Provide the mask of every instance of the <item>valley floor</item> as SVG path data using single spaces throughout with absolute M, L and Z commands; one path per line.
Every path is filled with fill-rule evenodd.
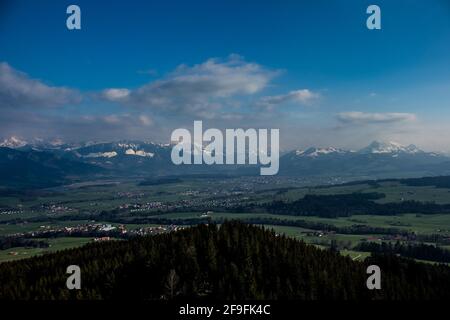
M 15 195 L 0 195 L 0 238 L 20 237 L 47 242 L 48 248 L 9 246 L 0 251 L 0 262 L 24 258 L 86 244 L 100 238 L 125 239 L 131 235 L 142 235 L 174 231 L 174 225 L 185 227 L 193 224 L 215 222 L 220 224 L 224 221 L 237 219 L 249 222 L 261 220 L 263 224 L 279 233 L 325 248 L 333 247 L 342 253 L 356 259 L 364 259 L 370 252 L 355 251 L 355 247 L 361 242 L 418 244 L 423 243 L 437 246 L 445 250 L 450 250 L 450 214 L 428 214 L 366 215 L 362 214 L 332 218 L 247 212 L 233 213 L 226 209 L 249 203 L 265 203 L 276 200 L 291 201 L 311 194 L 320 195 L 332 195 L 376 192 L 386 195 L 377 203 L 386 203 L 412 200 L 442 204 L 450 204 L 450 189 L 431 186 L 409 186 L 394 180 L 375 184 L 365 182 L 331 186 L 307 187 L 288 179 L 273 180 L 260 178 L 217 179 L 188 179 L 174 183 L 154 185 L 144 185 L 134 181 L 119 181 L 112 183 L 86 183 L 60 188 Z M 381 234 L 371 232 L 354 234 L 292 225 L 286 225 L 286 221 L 312 223 L 342 228 L 358 225 L 399 231 Z M 418 239 L 405 236 L 402 232 L 417 235 Z M 284 225 L 271 221 L 284 220 Z

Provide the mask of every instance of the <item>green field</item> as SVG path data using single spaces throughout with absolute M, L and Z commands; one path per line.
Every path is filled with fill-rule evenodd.
M 22 248 L 24 247 L 17 248 L 13 248 L 5 250 L 0 250 L 0 262 L 8 261 L 27 258 L 33 256 L 57 251 L 71 248 L 81 246 L 92 241 L 92 238 L 84 238 L 68 237 L 64 238 L 49 239 L 50 248 Z
M 275 185 L 260 179 L 193 179 L 180 182 L 161 185 L 141 186 L 137 181 L 114 181 L 85 183 L 45 190 L 35 193 L 17 196 L 0 197 L 0 208 L 4 207 L 21 213 L 7 214 L 0 214 L 0 237 L 18 233 L 42 230 L 43 226 L 57 227 L 72 226 L 94 222 L 87 219 L 108 210 L 113 210 L 125 205 L 143 204 L 157 202 L 169 204 L 188 202 L 204 203 L 218 201 L 222 199 L 234 199 L 239 203 L 251 202 L 258 203 L 276 200 L 291 201 L 301 198 L 308 194 L 325 195 L 374 192 L 383 193 L 385 197 L 376 201 L 382 203 L 412 200 L 442 204 L 450 204 L 450 189 L 442 188 L 406 186 L 397 181 L 381 182 L 377 184 L 362 183 L 358 184 L 315 187 L 306 187 L 288 180 L 274 180 Z M 226 213 L 213 211 L 210 217 L 213 221 L 228 219 L 270 218 L 315 222 L 342 227 L 357 225 L 366 225 L 374 227 L 394 228 L 409 231 L 421 235 L 435 235 L 450 236 L 450 214 L 405 214 L 389 216 L 377 215 L 354 215 L 349 217 L 329 218 L 309 216 L 275 215 L 267 213 Z M 324 233 L 320 235 L 310 235 L 315 231 L 291 226 L 271 226 L 278 233 L 303 240 L 308 243 L 321 246 L 329 246 L 333 240 L 344 246 L 342 253 L 353 257 L 359 255 L 350 249 L 361 241 L 378 238 L 374 233 L 361 235 Z M 48 249 L 31 249 L 19 248 L 0 253 L 0 261 L 16 259 L 88 243 L 89 239 L 62 238 L 50 240 L 52 247 Z M 125 217 L 136 218 L 197 219 L 201 220 L 201 212 L 171 212 L 163 213 L 150 209 L 138 212 L 127 212 L 122 210 L 120 214 Z M 125 223 L 129 230 L 154 225 L 148 224 Z M 82 220 L 62 220 L 61 218 L 81 213 Z M 43 222 L 28 222 L 34 218 L 39 218 Z M 100 219 L 94 223 L 112 223 Z M 16 251 L 18 255 L 11 255 L 8 251 Z M 15 219 L 21 219 L 18 224 Z

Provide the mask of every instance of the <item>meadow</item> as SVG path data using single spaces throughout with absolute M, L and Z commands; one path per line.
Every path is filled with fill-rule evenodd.
M 384 197 L 374 201 L 382 203 L 406 201 L 411 200 L 444 204 L 450 203 L 450 189 L 430 186 L 408 186 L 396 181 L 387 181 L 374 184 L 364 182 L 345 185 L 319 186 L 307 187 L 288 181 L 249 179 L 189 179 L 174 183 L 154 185 L 143 185 L 138 182 L 128 180 L 100 183 L 81 184 L 49 189 L 18 196 L 0 196 L 0 207 L 21 213 L 0 214 L 0 236 L 41 230 L 45 226 L 55 227 L 72 226 L 88 223 L 109 223 L 118 227 L 119 223 L 102 219 L 95 220 L 87 219 L 103 212 L 134 205 L 143 205 L 156 202 L 169 205 L 183 203 L 203 204 L 225 199 L 233 199 L 239 203 L 263 203 L 275 200 L 290 201 L 299 199 L 308 194 L 327 195 L 376 192 L 384 194 Z M 373 227 L 394 228 L 415 233 L 419 235 L 439 235 L 450 238 L 450 214 L 437 214 L 357 215 L 335 218 L 325 218 L 314 216 L 277 215 L 266 213 L 238 213 L 217 211 L 212 208 L 208 215 L 210 221 L 219 223 L 224 220 L 262 218 L 271 218 L 312 222 L 341 227 L 350 227 L 356 225 L 365 225 Z M 361 241 L 381 241 L 378 234 L 348 234 L 330 233 L 293 226 L 265 225 L 281 234 L 323 247 L 328 247 L 333 243 L 339 243 L 342 253 L 363 259 L 367 254 L 350 250 Z M 37 249 L 17 248 L 0 251 L 0 261 L 12 260 L 73 246 L 83 245 L 91 240 L 85 238 L 58 238 L 49 240 L 51 247 L 47 249 Z M 136 213 L 123 208 L 120 215 L 127 217 L 141 217 L 159 219 L 206 221 L 199 210 L 187 211 L 166 212 L 156 209 L 142 210 Z M 142 223 L 123 223 L 129 230 L 156 224 Z M 86 219 L 69 219 L 75 214 L 86 214 Z M 40 222 L 32 222 L 35 217 L 40 218 Z M 442 247 L 450 250 L 450 244 Z M 11 251 L 17 252 L 17 255 L 10 255 Z

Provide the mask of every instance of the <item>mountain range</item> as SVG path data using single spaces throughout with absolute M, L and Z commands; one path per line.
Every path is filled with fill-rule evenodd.
M 450 173 L 450 158 L 444 154 L 432 152 L 426 152 L 413 145 L 405 146 L 395 142 L 384 142 L 374 141 L 369 145 L 357 151 L 340 149 L 335 147 L 321 148 L 309 148 L 305 150 L 294 150 L 282 156 L 280 160 L 280 173 L 301 176 L 308 176 L 325 175 L 337 177 L 380 178 L 403 177 L 409 177 L 443 175 Z
M 31 187 L 57 185 L 68 182 L 103 177 L 135 177 L 146 178 L 154 176 L 201 174 L 257 175 L 259 171 L 257 166 L 202 165 L 176 166 L 171 163 L 171 145 L 137 141 L 66 143 L 58 139 L 49 141 L 38 139 L 26 141 L 16 137 L 11 137 L 0 142 L 0 186 L 22 186 Z M 339 177 L 345 179 L 362 179 L 397 178 L 442 175 L 450 174 L 450 157 L 439 153 L 423 151 L 413 145 L 405 146 L 395 142 L 383 142 L 376 141 L 357 151 L 331 147 L 320 148 L 315 147 L 287 152 L 281 155 L 279 175 L 298 177 Z

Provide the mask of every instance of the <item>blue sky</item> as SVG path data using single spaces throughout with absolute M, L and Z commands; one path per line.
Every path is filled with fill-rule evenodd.
M 66 139 L 102 139 L 135 138 L 166 141 L 175 127 L 191 126 L 194 119 L 207 121 L 211 126 L 279 127 L 286 148 L 314 145 L 336 145 L 344 147 L 359 147 L 374 139 L 395 140 L 405 143 L 415 143 L 424 148 L 450 150 L 445 138 L 450 114 L 450 3 L 444 0 L 346 1 L 342 0 L 288 1 L 99 1 L 2 1 L 0 8 L 0 57 L 3 87 L 0 91 L 1 125 L 0 136 L 17 135 L 27 138 L 34 136 L 60 137 Z M 70 31 L 65 27 L 66 9 L 69 4 L 79 4 L 82 14 L 82 30 Z M 365 23 L 367 18 L 366 9 L 371 3 L 381 7 L 382 30 L 367 30 Z M 25 88 L 37 86 L 39 94 L 27 96 Z

